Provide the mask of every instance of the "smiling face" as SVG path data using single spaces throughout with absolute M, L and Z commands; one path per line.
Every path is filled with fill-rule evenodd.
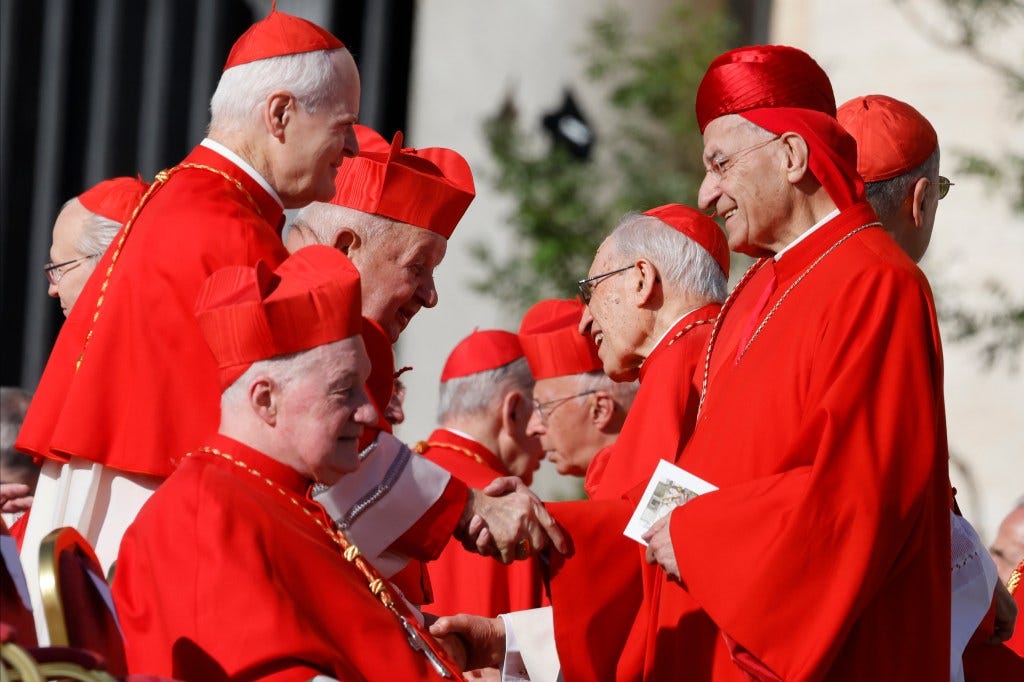
M 631 294 L 637 290 L 639 268 L 632 268 L 596 282 L 592 290 L 590 301 L 584 309 L 579 328 L 580 333 L 591 336 L 597 348 L 605 373 L 615 381 L 631 381 L 637 377 L 644 357 L 637 353 L 643 338 L 642 328 L 637 322 L 637 308 Z M 588 277 L 614 271 L 628 265 L 608 239 L 599 248 L 588 273 Z
M 426 229 L 404 224 L 397 224 L 365 242 L 352 245 L 347 253 L 361 275 L 363 308 L 363 315 L 376 321 L 388 334 L 392 342 L 396 341 L 401 333 L 422 307 L 433 308 L 438 300 L 433 274 L 445 255 L 447 242 L 443 237 Z
M 713 211 L 724 220 L 730 249 L 756 257 L 768 255 L 781 249 L 774 232 L 784 216 L 791 187 L 783 169 L 778 137 L 769 137 L 738 115 L 728 115 L 712 120 L 704 131 L 704 159 L 706 173 L 699 191 L 698 203 L 701 210 L 708 213 Z
M 52 242 L 49 254 L 51 263 L 58 264 L 82 258 L 78 262 L 63 266 L 52 274 L 58 279 L 57 284 L 49 283 L 47 295 L 59 299 L 63 313 L 66 317 L 78 298 L 95 266 L 98 259 L 91 254 L 83 254 L 78 249 L 78 244 L 87 219 L 93 214 L 75 198 L 62 209 L 55 222 L 52 235 Z
M 295 360 L 303 364 L 302 371 L 278 388 L 277 437 L 285 452 L 294 453 L 289 464 L 310 479 L 330 485 L 358 467 L 358 440 L 364 426 L 375 424 L 376 414 L 363 387 L 370 371 L 370 364 L 361 336 L 354 336 L 322 346 L 307 352 L 315 355 Z
M 274 156 L 274 165 L 271 170 L 272 182 L 287 209 L 304 206 L 313 201 L 329 201 L 335 193 L 334 179 L 344 158 L 356 156 L 359 149 L 353 126 L 358 121 L 360 86 L 359 75 L 350 53 L 346 50 L 338 50 L 331 54 L 336 80 L 336 98 L 324 103 L 314 112 L 306 111 L 293 97 L 285 114 L 287 119 L 280 145 Z

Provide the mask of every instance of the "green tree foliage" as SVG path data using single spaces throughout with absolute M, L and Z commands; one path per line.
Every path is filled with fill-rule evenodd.
M 575 281 L 586 274 L 598 244 L 624 213 L 674 202 L 693 204 L 704 172 L 701 160 L 702 143 L 694 112 L 695 92 L 708 63 L 727 47 L 736 30 L 723 13 L 693 8 L 684 1 L 669 8 L 651 30 L 641 34 L 631 29 L 626 11 L 615 8 L 593 22 L 584 52 L 590 77 L 608 87 L 609 104 L 615 121 L 611 130 L 598 130 L 598 144 L 591 161 L 580 162 L 558 145 L 537 153 L 539 131 L 524 130 L 510 95 L 497 114 L 485 122 L 484 131 L 497 168 L 495 185 L 514 200 L 508 220 L 515 234 L 513 254 L 499 252 L 495 245 L 479 242 L 471 247 L 487 273 L 475 286 L 517 313 L 540 298 L 575 296 Z
M 1001 35 L 1019 36 L 1024 34 L 1024 3 L 1019 0 L 934 0 L 925 3 L 906 0 L 893 0 L 907 15 L 911 23 L 938 45 L 961 52 L 1000 77 L 1006 85 L 1008 105 L 1006 115 L 1015 118 L 1019 129 L 1024 121 L 1024 43 L 1011 40 L 1011 54 L 994 50 L 995 38 Z M 968 342 L 976 346 L 986 366 L 1004 365 L 1012 371 L 1019 371 L 1021 352 L 1024 347 L 1024 298 L 1020 292 L 1011 292 L 1000 282 L 989 280 L 985 287 L 988 303 L 984 305 L 961 304 L 950 291 L 939 291 L 939 313 L 950 331 L 948 340 Z M 1016 218 L 1024 219 L 1024 149 L 1019 148 L 1019 136 L 1017 146 L 1010 140 L 1000 155 L 986 156 L 969 149 L 953 149 L 952 153 L 959 175 L 979 177 L 990 188 L 992 196 L 1004 197 Z M 1019 230 L 1024 220 L 1018 220 L 1013 227 Z

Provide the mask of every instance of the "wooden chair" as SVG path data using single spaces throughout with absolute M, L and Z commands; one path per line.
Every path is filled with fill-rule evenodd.
M 123 640 L 113 604 L 112 596 L 101 566 L 88 542 L 74 528 L 62 528 L 51 532 L 41 541 L 39 571 L 40 587 L 45 616 L 52 646 L 83 650 L 100 656 L 104 659 L 107 673 L 116 677 L 128 674 Z

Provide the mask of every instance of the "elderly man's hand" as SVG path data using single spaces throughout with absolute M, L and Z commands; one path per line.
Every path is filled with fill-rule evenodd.
M 21 483 L 0 483 L 0 511 L 7 513 L 12 513 L 26 511 L 31 507 L 33 500 L 31 495 L 29 486 Z
M 646 552 L 646 561 L 651 564 L 658 563 L 669 576 L 678 580 L 680 576 L 672 543 L 669 527 L 671 515 L 670 513 L 654 523 L 642 537 L 649 543 Z
M 430 625 L 430 634 L 437 638 L 451 637 L 456 635 L 465 643 L 467 656 L 464 668 L 470 670 L 500 666 L 505 656 L 506 635 L 504 623 L 501 618 L 490 618 L 467 614 L 458 614 L 453 616 L 442 616 Z
M 470 490 L 470 498 L 457 534 L 465 547 L 483 554 L 497 557 L 504 563 L 524 559 L 551 543 L 559 552 L 565 553 L 568 547 L 564 534 L 558 525 L 545 509 L 540 499 L 516 476 L 496 479 L 482 491 Z

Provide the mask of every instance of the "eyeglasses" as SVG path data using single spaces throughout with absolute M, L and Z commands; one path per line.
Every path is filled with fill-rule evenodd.
M 82 261 L 96 257 L 96 253 L 59 263 L 55 263 L 49 262 L 43 266 L 43 270 L 49 282 L 56 286 L 64 275 Z
M 946 197 L 954 183 L 944 176 L 938 176 L 938 197 L 940 200 Z
M 761 142 L 749 147 L 736 151 L 729 155 L 719 154 L 715 156 L 708 162 L 709 170 L 717 175 L 721 177 L 734 165 L 737 160 L 750 153 L 766 146 L 779 139 L 779 136 L 775 136 L 770 139 Z
M 593 291 L 598 283 L 606 278 L 626 271 L 636 266 L 635 263 L 622 268 L 583 279 L 579 280 L 577 284 L 584 304 L 589 304 Z
M 580 397 L 596 393 L 597 389 L 594 389 L 568 396 L 540 403 L 534 399 L 533 402 L 534 409 L 541 421 L 546 423 L 555 410 L 562 404 L 574 398 Z

